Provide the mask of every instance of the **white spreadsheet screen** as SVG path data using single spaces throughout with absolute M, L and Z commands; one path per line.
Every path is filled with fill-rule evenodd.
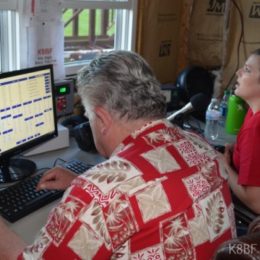
M 55 131 L 55 124 L 53 108 L 53 99 L 51 87 L 52 82 L 51 79 L 51 73 L 50 69 L 44 69 L 39 71 L 31 72 L 25 74 L 12 76 L 6 78 L 0 79 L 0 153 L 2 153 L 44 135 Z

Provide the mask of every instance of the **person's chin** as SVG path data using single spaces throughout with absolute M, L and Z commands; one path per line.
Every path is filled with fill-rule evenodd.
M 239 92 L 239 87 L 236 87 L 234 91 L 234 93 L 235 95 L 240 97 L 240 92 L 239 94 L 240 90 Z
M 242 92 L 238 90 L 240 89 L 236 89 L 234 92 L 235 95 L 240 98 L 244 100 L 246 100 L 246 96 L 244 95 L 242 94 L 244 93 L 240 93 Z

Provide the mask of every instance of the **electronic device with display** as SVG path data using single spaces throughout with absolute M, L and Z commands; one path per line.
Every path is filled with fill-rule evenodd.
M 35 171 L 36 167 L 35 163 L 23 158 L 16 158 L 15 155 L 19 155 L 23 152 L 57 136 L 57 131 L 55 97 L 54 89 L 53 70 L 52 64 L 37 67 L 24 69 L 0 74 L 0 163 L 0 183 L 15 181 L 19 180 L 31 174 Z
M 74 90 L 74 80 L 72 79 L 66 79 L 68 80 L 57 81 L 56 80 L 54 84 L 55 86 L 55 93 L 56 107 L 56 111 L 57 117 L 61 117 L 63 116 L 72 114 L 73 110 L 73 106 Z

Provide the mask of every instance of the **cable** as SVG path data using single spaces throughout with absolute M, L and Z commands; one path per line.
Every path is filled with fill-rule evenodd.
M 43 172 L 41 171 L 46 171 L 52 169 L 49 167 L 42 167 L 44 168 L 37 169 L 37 174 Z
M 181 128 L 188 131 L 191 131 L 203 136 L 204 131 L 202 127 L 201 128 L 201 124 L 200 120 L 197 119 L 192 116 L 188 116 L 184 121 L 182 126 Z
M 66 162 L 67 161 L 60 158 L 58 158 L 54 161 L 53 166 L 53 167 L 57 166 L 57 165 L 59 162 L 60 160 L 62 164 Z
M 238 70 L 240 62 L 240 48 L 242 41 L 242 40 L 244 36 L 244 21 L 242 12 L 239 7 L 235 0 L 231 0 L 234 5 L 236 8 L 239 14 L 240 20 L 241 29 L 241 33 L 239 39 L 237 47 L 237 64 L 235 70 L 230 79 L 227 85 L 227 87 L 230 85 L 234 78 L 236 74 L 237 69 Z

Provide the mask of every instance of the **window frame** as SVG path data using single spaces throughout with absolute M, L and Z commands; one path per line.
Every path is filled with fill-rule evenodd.
M 18 0 L 0 0 L 0 10 L 8 10 L 17 11 L 18 7 Z
M 66 8 L 101 9 L 119 9 L 123 11 L 118 12 L 119 19 L 116 20 L 115 49 L 121 49 L 134 51 L 135 49 L 136 32 L 137 14 L 137 0 L 95 0 L 97 1 L 89 0 L 56 0 L 60 5 L 61 9 Z M 9 70 L 23 68 L 27 62 L 27 33 L 26 28 L 29 23 L 29 17 L 25 16 L 25 10 L 31 7 L 26 0 L 0 0 L 0 10 L 9 10 L 17 12 L 17 16 L 15 34 L 11 35 L 18 37 L 13 42 L 12 57 L 12 61 L 15 60 L 17 64 L 9 67 Z M 80 68 L 88 63 L 88 61 L 83 61 L 70 65 L 66 65 L 64 62 L 65 72 L 66 76 L 71 75 L 75 75 Z M 11 29 L 12 33 L 14 33 L 13 27 Z M 57 16 L 62 14 L 60 12 Z
M 61 2 L 62 8 L 75 8 L 73 9 L 80 8 L 86 8 L 86 6 L 90 9 L 131 9 L 131 8 L 133 1 L 134 0 L 117 1 L 119 0 L 105 0 L 107 1 L 101 0 L 95 0 L 97 1 L 89 0 L 63 0 L 62 4 Z

